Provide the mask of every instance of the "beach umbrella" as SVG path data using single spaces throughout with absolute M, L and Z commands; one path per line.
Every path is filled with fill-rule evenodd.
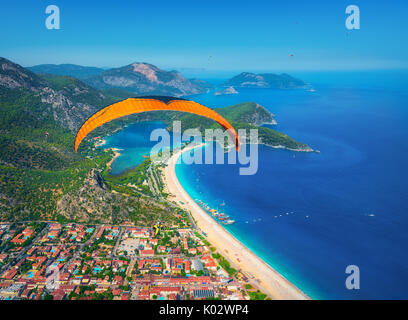
M 81 142 L 91 131 L 105 123 L 124 116 L 145 112 L 165 110 L 166 111 L 178 111 L 196 114 L 202 116 L 212 119 L 221 125 L 232 137 L 235 142 L 236 150 L 239 151 L 240 143 L 238 135 L 234 128 L 229 123 L 226 119 L 213 110 L 198 103 L 193 101 L 175 97 L 159 96 L 145 96 L 141 97 L 129 98 L 110 105 L 97 112 L 88 119 L 84 123 L 79 130 L 76 136 L 75 143 L 75 151 L 77 152 L 78 147 Z

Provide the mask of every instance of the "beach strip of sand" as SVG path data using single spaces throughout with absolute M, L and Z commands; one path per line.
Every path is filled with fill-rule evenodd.
M 228 259 L 232 266 L 245 274 L 249 274 L 255 278 L 257 283 L 261 290 L 267 294 L 273 299 L 287 299 L 289 300 L 306 299 L 310 298 L 302 292 L 276 271 L 268 265 L 221 226 L 194 201 L 183 188 L 177 178 L 175 168 L 177 161 L 183 152 L 203 146 L 203 144 L 187 146 L 182 150 L 176 151 L 169 159 L 164 172 L 166 186 L 168 191 L 172 195 L 171 199 L 175 201 L 182 207 L 190 212 L 197 223 L 197 227 L 207 235 L 207 239 L 224 257 Z
M 106 163 L 107 169 L 109 173 L 112 169 L 112 165 L 115 159 L 117 158 L 121 155 L 120 150 L 121 152 L 121 149 L 115 148 L 109 148 L 113 151 L 114 155 L 110 161 Z

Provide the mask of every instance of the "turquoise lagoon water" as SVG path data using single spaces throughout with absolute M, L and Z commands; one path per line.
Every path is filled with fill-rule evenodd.
M 101 147 L 113 147 L 121 149 L 119 157 L 117 157 L 111 167 L 111 174 L 115 175 L 120 174 L 131 168 L 135 167 L 144 161 L 144 156 L 150 155 L 150 149 L 158 142 L 150 141 L 150 135 L 152 131 L 156 129 L 164 128 L 167 126 L 162 122 L 144 122 L 142 123 L 132 124 L 125 129 L 114 134 L 106 138 L 106 144 Z

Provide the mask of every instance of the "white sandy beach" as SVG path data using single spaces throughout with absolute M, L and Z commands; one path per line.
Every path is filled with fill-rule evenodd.
M 207 234 L 208 240 L 222 255 L 228 259 L 233 267 L 251 275 L 257 279 L 261 290 L 268 294 L 273 299 L 287 299 L 291 300 L 298 299 L 310 299 L 308 297 L 251 251 L 247 248 L 220 225 L 195 202 L 191 198 L 183 188 L 179 182 L 176 175 L 175 168 L 177 161 L 182 153 L 197 147 L 202 147 L 202 145 L 196 145 L 187 147 L 182 150 L 176 151 L 169 160 L 164 172 L 167 188 L 173 199 L 181 206 L 190 211 L 200 229 Z M 179 202 L 182 201 L 184 205 Z

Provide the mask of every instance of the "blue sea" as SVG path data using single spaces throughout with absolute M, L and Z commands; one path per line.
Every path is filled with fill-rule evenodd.
M 241 89 L 238 95 L 215 96 L 211 93 L 192 96 L 191 99 L 211 107 L 221 107 L 248 101 L 254 101 L 264 106 L 275 115 L 278 125 L 273 128 L 309 145 L 321 153 L 300 153 L 259 146 L 259 165 L 257 174 L 250 176 L 239 176 L 239 165 L 177 165 L 176 172 L 181 183 L 193 199 L 199 199 L 229 215 L 236 223 L 224 227 L 232 234 L 308 295 L 316 299 L 408 299 L 408 140 L 408 73 L 397 71 L 376 72 L 306 73 L 293 74 L 312 84 L 315 92 L 298 90 Z M 149 137 L 151 129 L 165 126 L 160 123 L 134 124 L 109 138 L 108 145 L 123 148 L 123 155 L 113 163 L 113 173 L 119 173 L 142 162 L 142 155 L 150 146 Z M 345 268 L 350 265 L 357 265 L 360 271 L 360 290 L 347 290 Z

